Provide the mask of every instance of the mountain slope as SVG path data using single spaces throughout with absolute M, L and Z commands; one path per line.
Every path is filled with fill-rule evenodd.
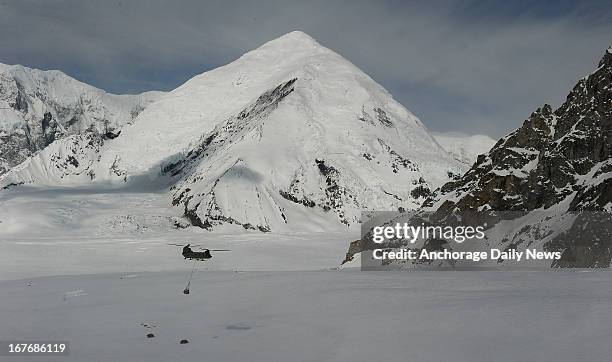
M 0 175 L 22 162 L 29 156 L 43 149 L 54 141 L 70 135 L 83 133 L 87 131 L 96 133 L 105 138 L 115 137 L 120 131 L 121 127 L 132 119 L 146 106 L 162 94 L 158 92 L 150 92 L 139 95 L 113 95 L 80 82 L 58 71 L 42 71 L 17 65 L 12 66 L 1 64 L 0 69 Z
M 174 189 L 174 204 L 181 204 L 194 223 L 206 226 L 227 222 L 262 230 L 277 229 L 300 217 L 293 209 L 317 209 L 333 213 L 340 222 L 348 225 L 357 223 L 363 209 L 416 208 L 427 193 L 448 178 L 448 172 L 459 172 L 461 168 L 440 149 L 419 121 L 396 102 L 372 80 L 338 55 L 322 47 L 303 34 L 293 33 L 267 44 L 242 58 L 244 62 L 267 60 L 294 47 L 305 54 L 289 63 L 281 74 L 276 76 L 270 88 L 205 134 L 184 158 L 166 168 L 166 172 L 179 175 L 181 179 Z
M 476 161 L 478 156 L 486 153 L 495 145 L 496 141 L 488 136 L 484 135 L 467 135 L 460 133 L 451 132 L 447 133 L 434 133 L 433 136 L 438 143 L 457 160 L 465 164 L 469 167 Z
M 460 180 L 443 185 L 434 203 L 449 210 L 454 207 L 465 208 L 476 208 L 487 206 L 496 210 L 527 210 L 550 207 L 570 197 L 576 207 L 611 211 L 610 196 L 606 191 L 597 197 L 584 200 L 584 192 L 607 182 L 610 165 L 612 134 L 612 49 L 608 49 L 596 70 L 590 75 L 580 80 L 569 94 L 566 101 L 554 112 L 548 104 L 533 112 L 520 128 L 498 141 L 488 154 L 479 157 L 477 162 Z
M 419 120 L 391 97 L 385 90 L 352 64 L 303 33 L 293 32 L 263 45 L 227 65 L 197 76 L 148 107 L 129 125 L 122 129 L 121 135 L 78 163 L 93 163 L 86 172 L 74 168 L 63 157 L 62 178 L 50 176 L 49 154 L 40 163 L 49 167 L 25 166 L 4 178 L 3 183 L 39 182 L 92 182 L 136 183 L 164 180 L 171 186 L 173 202 L 193 224 L 207 228 L 230 224 L 264 231 L 291 228 L 320 229 L 322 225 L 357 224 L 362 209 L 416 209 L 431 191 L 465 168 L 438 145 Z
M 612 47 L 605 52 L 596 70 L 576 84 L 563 104 L 554 111 L 551 106 L 545 105 L 532 113 L 520 128 L 498 141 L 489 153 L 479 156 L 477 161 L 461 179 L 445 184 L 424 204 L 440 215 L 461 214 L 467 212 L 492 210 L 519 212 L 525 222 L 511 231 L 502 241 L 502 247 L 522 248 L 535 242 L 545 249 L 562 251 L 564 257 L 553 266 L 609 266 L 612 255 L 609 233 L 612 229 L 610 218 L 612 205 Z M 534 234 L 534 230 L 547 231 L 538 236 Z

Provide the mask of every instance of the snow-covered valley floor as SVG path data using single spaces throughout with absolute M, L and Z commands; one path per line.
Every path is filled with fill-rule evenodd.
M 213 249 L 230 249 L 230 252 L 214 253 L 212 259 L 200 265 L 209 270 L 249 271 L 282 270 L 318 270 L 338 267 L 345 255 L 349 242 L 359 238 L 359 230 L 325 232 L 324 229 L 312 232 L 263 233 L 258 231 L 246 231 L 240 226 L 214 232 L 210 232 L 194 227 L 176 229 L 175 221 L 181 222 L 180 208 L 169 208 L 170 200 L 166 193 L 155 190 L 141 191 L 108 188 L 88 189 L 51 189 L 28 187 L 18 187 L 0 192 L 0 280 L 6 280 L 40 276 L 139 271 L 189 270 L 192 265 L 181 257 L 181 247 L 170 245 L 191 243 Z
M 469 362 L 522 361 L 611 361 L 610 328 L 612 324 L 612 273 L 605 271 L 474 271 L 362 272 L 353 266 L 343 270 L 333 270 L 344 256 L 348 242 L 358 237 L 353 231 L 330 233 L 205 232 L 196 228 L 176 229 L 171 224 L 176 215 L 161 192 L 101 191 L 13 189 L 0 193 L 0 340 L 63 340 L 71 343 L 69 356 L 12 358 L 0 356 L 1 361 L 316 361 L 461 361 Z M 199 243 L 211 248 L 229 248 L 232 252 L 215 254 L 213 259 L 197 265 L 189 295 L 183 294 L 192 264 L 180 257 L 180 248 L 167 243 Z M 181 339 L 189 339 L 189 344 L 178 344 Z
M 339 271 L 281 272 L 242 272 L 200 271 L 195 274 L 189 296 L 182 293 L 187 277 L 186 272 L 121 273 L 40 278 L 0 282 L 1 335 L 3 339 L 52 339 L 70 341 L 71 355 L 56 360 L 83 361 L 465 361 L 611 361 L 612 347 L 609 342 L 612 322 L 612 274 L 605 272 L 363 272 L 356 270 Z M 40 357 L 19 357 L 19 361 L 41 361 Z M 189 344 L 178 344 L 181 339 L 189 339 Z M 155 338 L 146 338 L 147 333 L 153 333 Z

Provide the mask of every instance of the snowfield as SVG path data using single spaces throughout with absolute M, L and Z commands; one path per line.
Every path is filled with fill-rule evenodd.
M 229 253 L 213 254 L 214 258 L 202 265 L 215 270 L 312 270 L 338 267 L 346 252 L 348 242 L 359 238 L 359 229 L 353 228 L 342 231 L 332 222 L 309 225 L 311 232 L 265 233 L 233 227 L 211 233 L 196 227 L 190 227 L 175 209 L 168 208 L 168 194 L 157 190 L 115 188 L 111 187 L 91 189 L 83 188 L 44 188 L 24 186 L 0 192 L 0 280 L 40 276 L 115 272 L 190 269 L 192 265 L 184 261 L 180 253 L 182 249 L 169 243 L 200 245 L 213 249 L 232 249 Z
M 190 295 L 181 294 L 188 276 L 183 272 L 129 273 L 52 277 L 0 282 L 1 335 L 3 339 L 51 339 L 69 341 L 71 351 L 69 356 L 45 359 L 49 361 L 421 361 L 511 362 L 518 361 L 610 361 L 612 354 L 609 331 L 612 320 L 612 278 L 609 272 L 365 272 L 346 270 L 299 272 L 223 272 L 201 271 L 195 274 Z M 17 361 L 41 361 L 40 357 L 18 357 Z M 188 339 L 188 344 L 178 344 L 181 339 Z M 155 338 L 145 338 L 151 332 Z
M 271 233 L 229 230 L 211 233 L 194 227 L 176 230 L 173 222 L 181 220 L 166 205 L 168 195 L 154 190 L 66 189 L 13 188 L 0 193 L 0 317 L 0 335 L 3 340 L 61 340 L 70 342 L 70 355 L 44 359 L 50 361 L 447 361 L 609 361 L 612 355 L 608 332 L 612 321 L 612 274 L 607 271 L 584 271 L 360 272 L 357 263 L 336 271 L 350 241 L 358 238 L 358 231 L 347 227 L 347 232 Z M 193 264 L 180 256 L 180 248 L 167 244 L 185 242 L 232 250 L 227 253 L 216 253 L 211 260 L 197 264 L 189 295 L 182 294 Z M 17 361 L 40 361 L 42 357 L 18 357 Z M 184 338 L 189 344 L 178 344 Z

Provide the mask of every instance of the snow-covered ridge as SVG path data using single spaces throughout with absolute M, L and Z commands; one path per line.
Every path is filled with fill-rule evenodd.
M 161 96 L 163 92 L 148 92 L 137 95 L 113 95 L 76 80 L 57 70 L 44 71 L 25 67 L 20 65 L 9 65 L 1 64 L 0 69 L 0 175 L 21 162 L 31 155 L 57 140 L 69 135 L 82 133 L 87 130 L 112 137 L 120 132 L 121 127 L 134 118 L 149 104 Z
M 457 160 L 470 166 L 476 161 L 478 155 L 487 153 L 496 142 L 497 141 L 486 135 L 468 135 L 456 132 L 440 133 L 437 132 L 432 134 L 436 141 Z
M 154 91 L 133 95 L 115 95 L 81 82 L 57 70 L 39 70 L 17 65 L 8 65 L 2 64 L 0 68 L 0 75 L 2 82 L 2 90 L 0 97 L 4 101 L 10 104 L 19 111 L 24 111 L 26 120 L 42 116 L 45 111 L 59 111 L 53 108 L 68 108 L 72 106 L 83 105 L 88 101 L 95 102 L 88 108 L 80 110 L 85 112 L 84 116 L 89 116 L 88 121 L 92 121 L 105 119 L 113 123 L 120 120 L 119 118 L 132 111 L 139 105 L 145 105 L 158 98 L 165 93 Z M 25 100 L 26 104 L 14 104 Z M 29 97 L 31 99 L 18 99 Z M 97 110 L 95 106 L 101 106 Z

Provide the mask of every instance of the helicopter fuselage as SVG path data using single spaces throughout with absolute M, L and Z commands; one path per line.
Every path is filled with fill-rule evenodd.
M 209 250 L 205 250 L 201 252 L 195 252 L 191 251 L 185 252 L 182 253 L 185 259 L 194 260 L 192 259 L 203 260 L 209 259 L 213 258 Z

